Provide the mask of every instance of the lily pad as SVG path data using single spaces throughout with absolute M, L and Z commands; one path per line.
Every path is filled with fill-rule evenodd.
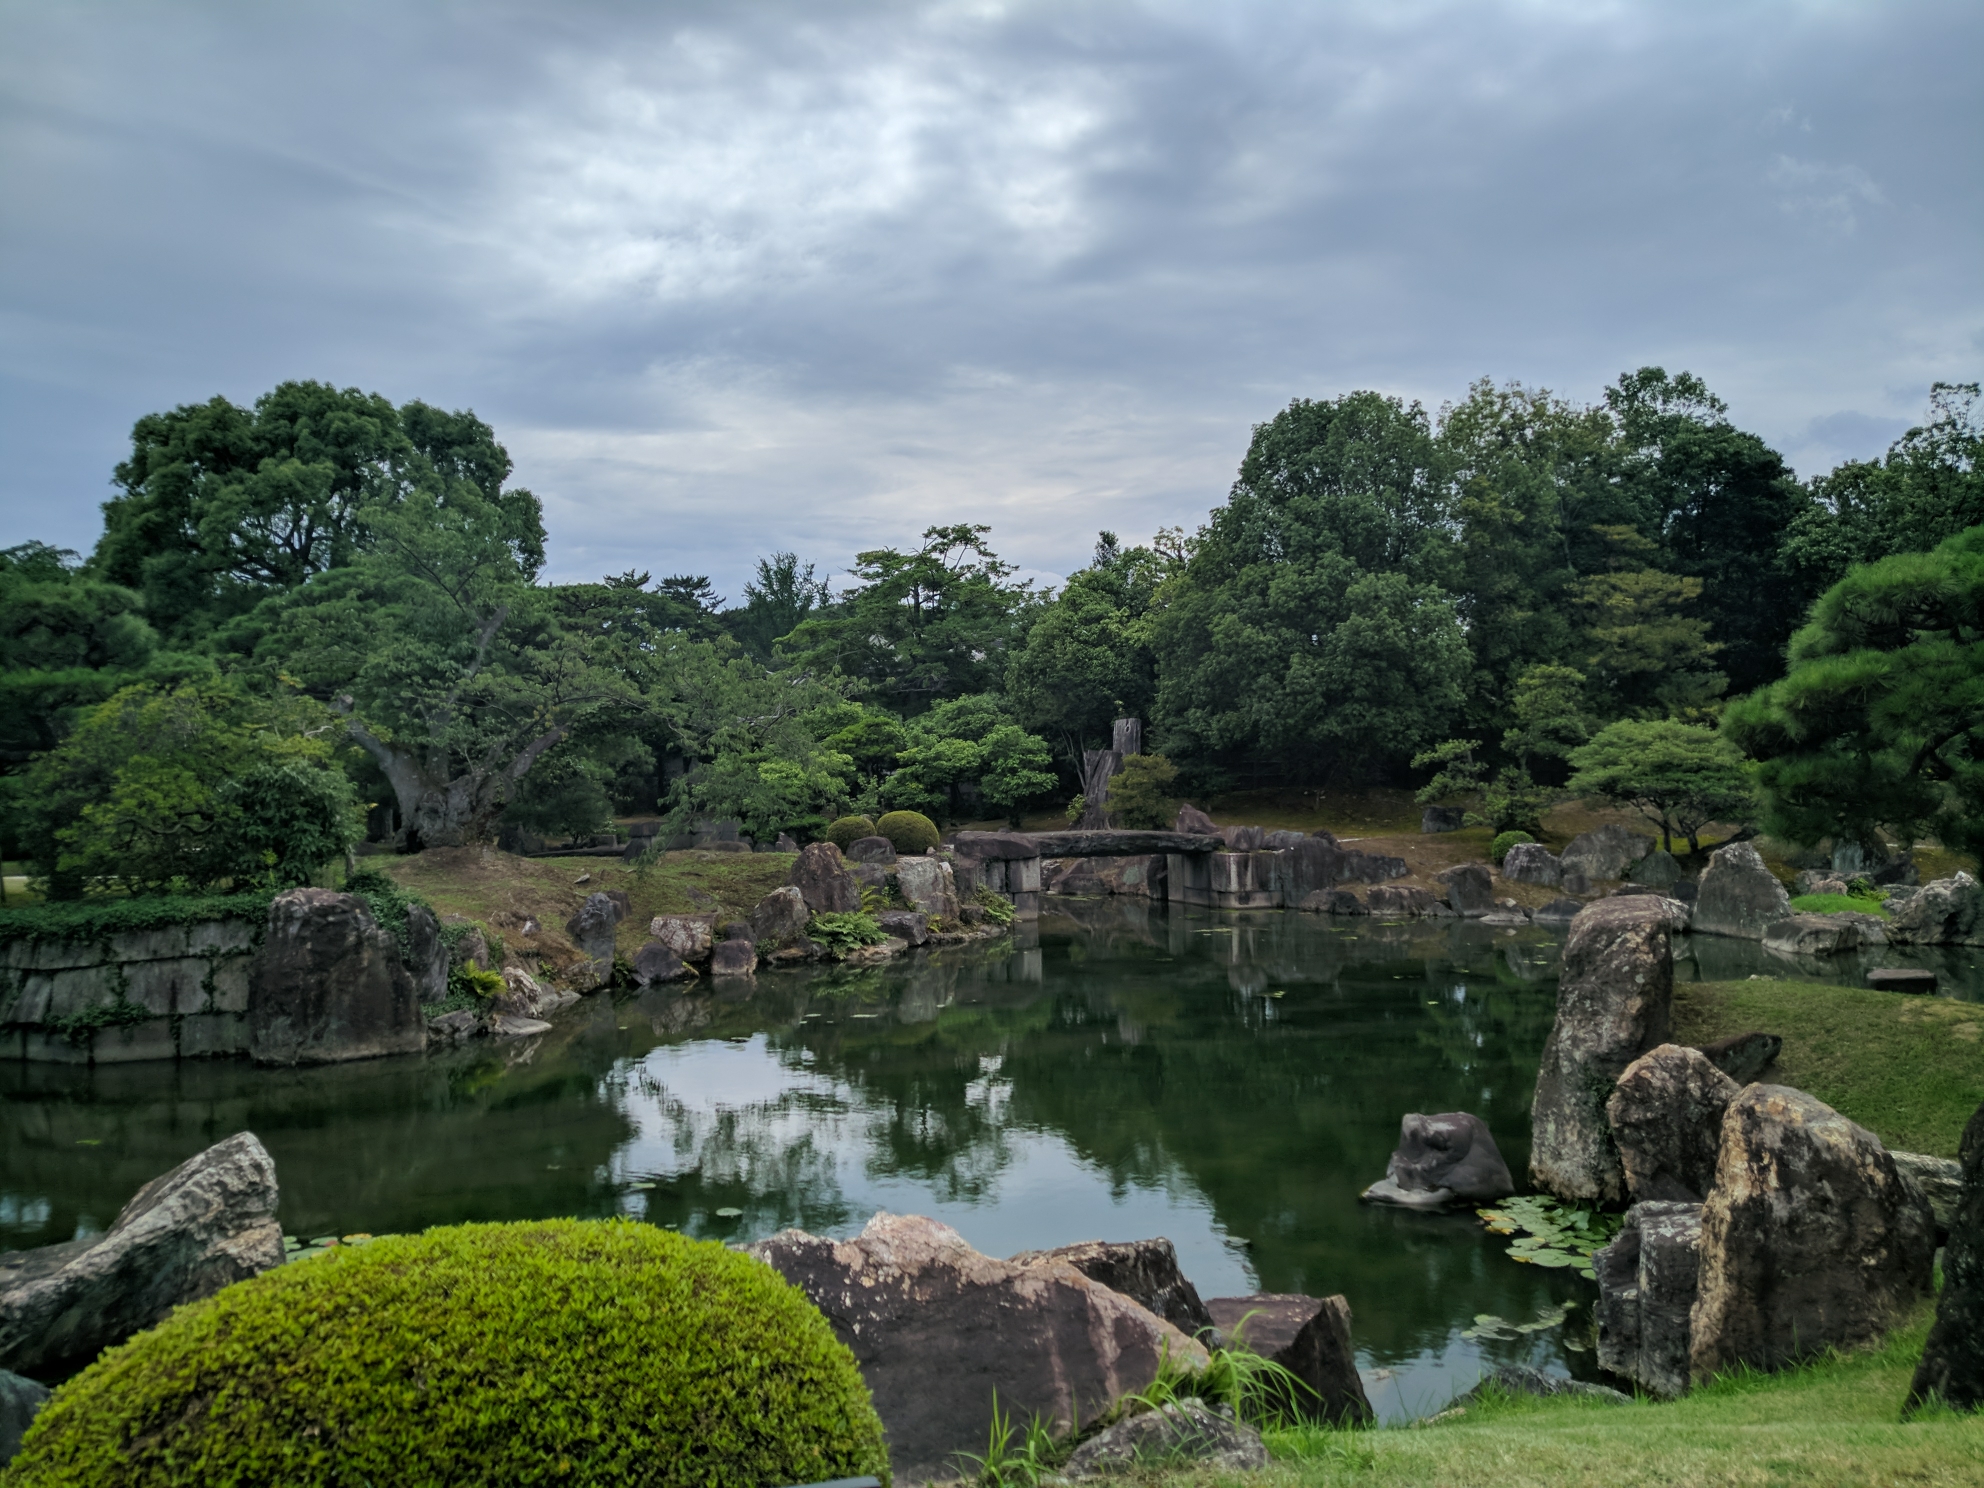
M 727 1206 L 718 1208 L 714 1212 L 716 1218 L 723 1219 L 733 1219 L 740 1218 L 743 1212 L 741 1208 Z

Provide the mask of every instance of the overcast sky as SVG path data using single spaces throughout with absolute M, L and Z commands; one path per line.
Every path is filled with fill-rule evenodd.
M 756 554 L 787 547 L 838 572 L 861 547 L 910 543 L 932 522 L 986 521 L 1001 552 L 1044 578 L 1081 566 L 1099 527 L 1144 540 L 1160 525 L 1197 525 L 1229 484 L 1251 428 L 1291 400 L 1373 386 L 1437 405 L 1486 375 L 1592 399 L 1621 371 L 1650 362 L 1697 372 L 1805 475 L 1880 450 L 1925 409 L 1929 383 L 1984 375 L 1984 4 L 1616 3 L 786 3 L 65 3 L 0 1 L 0 546 L 34 537 L 86 550 L 135 418 L 219 393 L 246 404 L 281 379 L 316 378 L 480 413 L 544 503 L 556 579 L 634 568 L 709 574 L 734 598 Z

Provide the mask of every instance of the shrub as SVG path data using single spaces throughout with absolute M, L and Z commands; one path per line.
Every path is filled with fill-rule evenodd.
M 872 913 L 864 910 L 849 912 L 826 912 L 813 915 L 809 920 L 806 932 L 809 938 L 825 946 L 837 956 L 844 956 L 850 951 L 859 947 L 883 943 L 888 937 Z
M 1162 754 L 1125 756 L 1121 771 L 1110 780 L 1105 799 L 1106 814 L 1119 826 L 1127 829 L 1162 830 L 1172 825 L 1177 808 L 1170 791 L 1178 771 Z
M 866 816 L 855 815 L 838 818 L 826 828 L 826 839 L 844 852 L 857 839 L 878 834 L 876 823 Z
M 1527 832 L 1519 830 L 1503 831 L 1493 839 L 1490 850 L 1493 861 L 1498 864 L 1503 862 L 1510 848 L 1519 844 L 1532 843 L 1536 840 Z
M 983 909 L 989 921 L 1001 926 L 1010 926 L 1015 918 L 1015 908 L 1012 901 L 998 891 L 982 887 L 976 892 L 975 901 Z
M 449 1227 L 332 1250 L 229 1287 L 111 1350 L 58 1390 L 38 1415 L 5 1479 L 11 1488 L 139 1482 L 149 1485 L 395 1483 L 790 1484 L 868 1473 L 888 1478 L 881 1427 L 852 1358 L 805 1296 L 755 1259 L 632 1221 L 555 1221 Z
M 940 844 L 941 836 L 935 824 L 925 815 L 912 811 L 892 811 L 882 816 L 874 826 L 874 834 L 887 838 L 900 856 L 919 856 Z

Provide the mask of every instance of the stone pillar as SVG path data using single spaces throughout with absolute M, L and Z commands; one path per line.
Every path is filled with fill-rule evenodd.
M 1041 857 L 1035 856 L 1029 858 L 1008 860 L 1005 864 L 1008 897 L 1013 901 L 1016 918 L 1035 920 L 1039 917 L 1041 892 Z
M 1085 808 L 1077 827 L 1084 829 L 1101 829 L 1110 826 L 1105 807 L 1108 785 L 1115 774 L 1120 773 L 1126 755 L 1141 753 L 1141 720 L 1134 718 L 1121 718 L 1114 721 L 1111 749 L 1084 751 L 1082 777 Z

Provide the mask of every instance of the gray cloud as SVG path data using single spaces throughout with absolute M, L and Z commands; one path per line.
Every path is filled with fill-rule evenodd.
M 1805 472 L 1873 452 L 1921 413 L 1932 378 L 1975 378 L 1984 335 L 1975 79 L 1984 15 L 1971 6 L 1081 4 L 47 7 L 15 0 L 0 25 L 0 433 L 13 457 L 0 490 L 0 543 L 37 535 L 84 548 L 129 423 L 146 410 L 308 375 L 477 410 L 494 423 L 546 506 L 559 577 L 638 567 L 709 572 L 733 595 L 755 554 L 782 545 L 839 568 L 858 547 L 909 540 L 930 521 L 987 520 L 1002 551 L 1042 575 L 1078 565 L 1099 526 L 1133 535 L 1200 520 L 1228 483 L 1251 426 L 1290 399 L 1373 385 L 1437 404 L 1478 376 L 1515 377 L 1589 399 L 1618 372 L 1649 361 L 1696 370 Z

